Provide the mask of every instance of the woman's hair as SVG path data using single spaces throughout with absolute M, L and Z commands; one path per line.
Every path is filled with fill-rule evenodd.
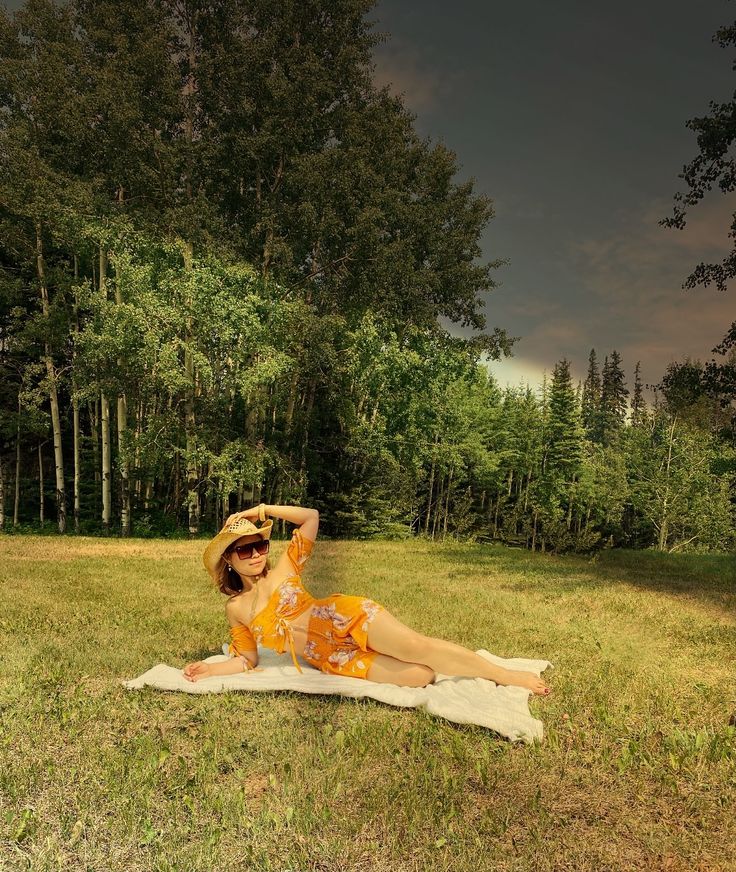
M 215 579 L 215 583 L 220 592 L 228 596 L 233 596 L 245 591 L 247 592 L 253 588 L 253 584 L 246 576 L 244 581 L 238 573 L 228 565 L 224 558 L 232 550 L 229 548 L 224 551 L 219 564 Z M 266 562 L 259 576 L 265 578 L 268 574 L 271 565 L 270 550 Z

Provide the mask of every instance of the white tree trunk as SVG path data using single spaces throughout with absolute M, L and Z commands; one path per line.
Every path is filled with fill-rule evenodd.
M 188 319 L 185 347 L 185 370 L 187 383 L 185 401 L 185 422 L 186 444 L 188 524 L 190 536 L 195 536 L 199 533 L 200 515 L 199 496 L 197 487 L 198 483 L 198 469 L 196 459 L 197 440 L 196 435 L 195 399 L 196 379 L 193 358 L 190 347 L 194 340 L 192 329 L 191 319 Z M 187 240 L 184 244 L 184 262 L 187 275 L 191 273 L 193 266 L 193 244 Z
M 44 353 L 46 368 L 49 384 L 49 395 L 51 410 L 55 468 L 57 517 L 58 529 L 61 534 L 66 533 L 66 501 L 62 446 L 62 438 L 59 405 L 55 370 L 53 364 L 49 342 L 44 340 Z M 49 317 L 49 299 L 45 273 L 45 267 L 42 243 L 42 232 L 40 222 L 36 220 L 37 271 L 42 304 L 42 310 L 45 317 Z
M 0 457 L 0 531 L 2 531 L 5 524 L 5 487 L 4 466 L 3 459 Z
M 75 532 L 79 533 L 80 511 L 80 445 L 81 439 L 79 403 L 76 393 L 75 367 L 76 359 L 76 343 L 72 356 L 72 398 L 73 420 L 73 457 L 74 471 L 73 494 L 74 505 L 73 512 L 74 528 Z M 74 310 L 74 326 L 75 336 L 79 334 L 78 304 L 75 293 Z M 78 262 L 76 254 L 74 254 L 74 272 L 75 284 L 78 280 Z
M 110 421 L 110 404 L 108 399 L 102 391 L 101 398 L 102 463 L 101 477 L 102 493 L 102 521 L 104 529 L 109 530 L 111 526 L 111 444 Z M 100 243 L 99 258 L 99 290 L 103 299 L 107 299 L 107 274 L 108 258 L 104 245 Z
M 20 486 L 21 452 L 20 423 L 20 417 L 21 407 L 19 394 L 18 401 L 18 421 L 17 426 L 16 449 L 15 487 L 14 502 L 13 527 L 17 527 L 19 523 Z
M 39 480 L 39 495 L 40 499 L 39 514 L 39 521 L 42 528 L 45 522 L 44 503 L 44 479 L 43 468 L 42 445 L 40 442 L 38 448 Z
M 677 415 L 674 416 L 670 429 L 668 439 L 668 451 L 665 469 L 665 484 L 660 517 L 659 528 L 658 550 L 663 551 L 667 551 L 667 543 L 669 532 L 670 485 L 670 476 L 671 470 L 672 452 L 674 441 L 674 434 Z
M 128 452 L 126 444 L 127 418 L 127 398 L 124 392 L 118 397 L 117 406 L 118 456 L 120 473 L 121 507 L 121 533 L 124 538 L 131 535 L 131 511 L 129 470 L 130 466 Z M 115 293 L 116 305 L 121 306 L 123 301 L 121 283 L 116 272 Z M 122 185 L 118 190 L 118 203 L 122 205 L 124 198 Z M 123 361 L 118 357 L 118 371 L 123 372 Z

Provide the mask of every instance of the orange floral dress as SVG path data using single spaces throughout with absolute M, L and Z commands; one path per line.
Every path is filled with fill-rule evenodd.
M 231 655 L 257 653 L 258 643 L 283 654 L 289 644 L 293 662 L 299 672 L 303 671 L 297 661 L 290 621 L 311 608 L 303 657 L 311 666 L 325 673 L 365 679 L 376 654 L 367 644 L 367 631 L 370 623 L 383 606 L 368 598 L 337 593 L 316 600 L 304 587 L 301 581 L 301 571 L 315 543 L 303 536 L 300 529 L 296 528 L 286 553 L 295 572 L 285 579 L 272 594 L 266 606 L 254 617 L 250 627 L 243 625 L 230 628 L 232 640 L 228 649 Z

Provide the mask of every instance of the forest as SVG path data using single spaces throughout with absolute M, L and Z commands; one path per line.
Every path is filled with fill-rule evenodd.
M 489 328 L 483 308 L 504 258 L 483 262 L 479 238 L 495 215 L 491 198 L 458 179 L 458 157 L 445 146 L 419 137 L 403 100 L 373 82 L 371 0 L 176 2 L 27 1 L 20 11 L 0 16 L 0 530 L 89 535 L 193 537 L 211 535 L 232 511 L 255 502 L 318 507 L 327 537 L 453 538 L 555 552 L 621 547 L 679 551 L 733 551 L 735 544 L 736 429 L 730 391 L 710 379 L 708 365 L 688 359 L 668 366 L 647 405 L 637 361 L 631 382 L 617 349 L 569 349 L 589 356 L 586 379 L 574 385 L 567 357 L 557 361 L 541 386 L 499 387 L 492 362 L 512 353 L 516 340 L 501 327 Z M 724 344 L 725 367 L 733 373 L 734 349 Z

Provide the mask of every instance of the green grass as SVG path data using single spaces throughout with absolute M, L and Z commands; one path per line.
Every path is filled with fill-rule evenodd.
M 391 870 L 721 870 L 736 868 L 736 730 L 728 724 L 736 709 L 736 562 L 730 557 L 609 552 L 594 561 L 578 557 L 552 557 L 494 546 L 434 545 L 424 542 L 319 542 L 304 577 L 315 596 L 338 591 L 373 597 L 401 620 L 424 632 L 498 654 L 550 659 L 556 667 L 545 673 L 554 694 L 529 703 L 547 732 L 542 744 L 514 745 L 480 727 L 454 725 L 418 711 L 393 708 L 374 701 L 282 693 L 197 695 L 126 690 L 119 685 L 161 661 L 177 666 L 216 653 L 227 636 L 223 597 L 210 587 L 199 560 L 203 542 L 0 536 L 0 718 L 0 870 L 304 870 Z

